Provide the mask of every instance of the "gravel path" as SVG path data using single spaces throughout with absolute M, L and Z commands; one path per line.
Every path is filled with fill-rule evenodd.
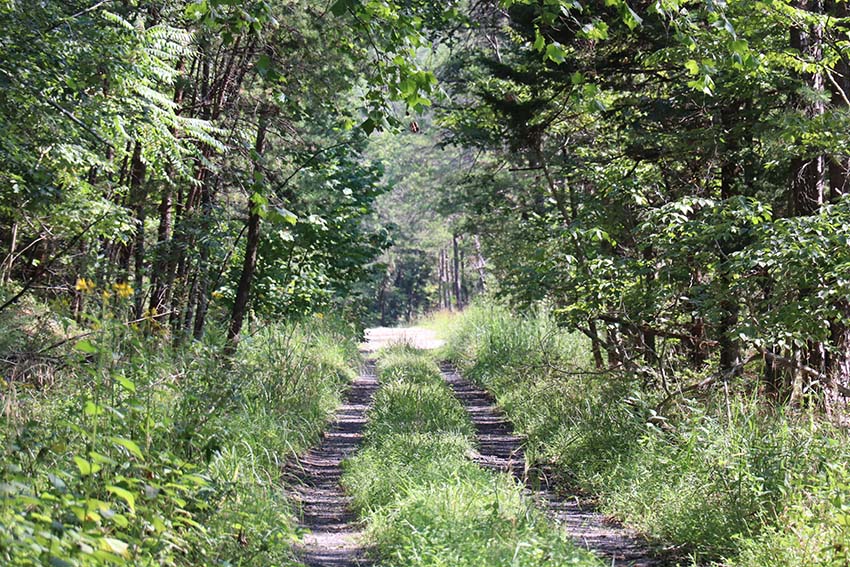
M 610 521 L 587 504 L 576 498 L 564 499 L 548 486 L 546 475 L 527 470 L 522 446 L 524 439 L 514 434 L 513 426 L 496 406 L 495 401 L 489 394 L 462 377 L 452 367 L 443 367 L 443 376 L 474 422 L 479 447 L 473 461 L 484 467 L 513 474 L 526 485 L 528 493 L 582 546 L 602 557 L 611 565 L 618 567 L 659 567 L 665 563 L 654 557 L 646 543 L 635 533 Z
M 341 463 L 358 449 L 362 442 L 367 413 L 378 385 L 373 365 L 369 365 L 351 385 L 342 404 L 337 411 L 334 423 L 325 435 L 321 444 L 287 467 L 287 472 L 297 487 L 294 491 L 293 499 L 300 503 L 302 511 L 301 526 L 310 532 L 297 550 L 301 561 L 308 567 L 350 567 L 370 565 L 369 550 L 361 544 L 362 536 L 355 516 L 350 509 L 350 498 L 346 496 L 340 485 L 342 472 Z

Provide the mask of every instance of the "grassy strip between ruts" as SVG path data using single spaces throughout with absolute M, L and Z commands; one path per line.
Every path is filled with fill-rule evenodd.
M 522 489 L 510 475 L 483 470 L 468 459 L 474 443 L 473 428 L 462 406 L 452 395 L 434 362 L 407 347 L 397 346 L 384 353 L 379 362 L 379 377 L 382 383 L 371 411 L 364 450 L 347 462 L 343 481 L 360 513 L 367 519 L 369 533 L 376 543 L 384 567 L 445 566 L 457 567 L 601 565 L 592 555 L 579 549 L 522 494 Z

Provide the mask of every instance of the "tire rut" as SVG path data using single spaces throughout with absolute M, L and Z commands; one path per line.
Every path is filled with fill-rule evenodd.
M 669 564 L 653 554 L 648 544 L 635 533 L 611 521 L 605 516 L 595 511 L 592 506 L 578 498 L 565 499 L 556 493 L 548 484 L 548 475 L 527 469 L 523 447 L 524 439 L 515 434 L 512 424 L 497 407 L 494 398 L 488 393 L 464 378 L 452 367 L 446 365 L 442 368 L 444 378 L 469 415 L 475 427 L 479 449 L 472 459 L 481 466 L 493 470 L 512 473 L 526 488 L 527 493 L 580 545 L 605 559 L 610 565 L 618 567 L 659 567 Z
M 372 565 L 369 550 L 361 544 L 362 532 L 350 507 L 351 501 L 340 485 L 342 473 L 341 461 L 352 455 L 362 444 L 367 412 L 370 407 L 378 385 L 373 364 L 368 364 L 349 388 L 330 428 L 324 435 L 322 442 L 299 459 L 292 461 L 286 468 L 286 473 L 294 485 L 292 499 L 301 505 L 300 526 L 310 532 L 296 549 L 299 559 L 306 567 L 358 567 Z

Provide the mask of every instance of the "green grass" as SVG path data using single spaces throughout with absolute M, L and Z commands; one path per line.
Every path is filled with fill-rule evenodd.
M 598 565 L 595 559 L 575 547 L 565 534 L 551 524 L 522 494 L 522 489 L 510 475 L 493 473 L 482 469 L 469 460 L 474 444 L 473 429 L 461 405 L 452 395 L 432 360 L 405 347 L 399 347 L 385 352 L 379 364 L 379 374 L 382 384 L 371 411 L 364 449 L 346 463 L 343 483 L 353 496 L 355 505 L 368 522 L 369 533 L 377 545 L 383 566 L 434 566 L 457 567 Z
M 584 337 L 562 331 L 545 311 L 526 317 L 516 317 L 498 306 L 478 305 L 465 312 L 458 320 L 445 352 L 469 377 L 492 392 L 520 431 L 528 436 L 528 454 L 532 459 L 554 463 L 567 486 L 599 497 L 602 508 L 659 541 L 675 545 L 698 561 L 712 560 L 751 567 L 774 565 L 846 565 L 850 538 L 850 484 L 846 470 L 850 455 L 848 436 L 814 414 L 784 411 L 760 400 L 741 385 L 726 406 L 722 393 L 680 401 L 659 417 L 652 411 L 663 395 L 629 374 L 592 374 L 589 348 Z
M 290 548 L 298 536 L 280 476 L 282 461 L 316 442 L 359 360 L 353 331 L 333 321 L 272 326 L 244 340 L 232 362 L 221 357 L 221 339 L 213 329 L 207 342 L 173 348 L 170 341 L 103 319 L 98 332 L 75 348 L 69 343 L 61 365 L 50 368 L 50 382 L 19 373 L 2 387 L 3 400 L 8 410 L 0 419 L 3 467 L 0 476 L 0 564 L 9 565 L 95 566 L 116 564 L 181 566 L 200 565 L 280 566 L 297 564 Z M 19 340 L 36 340 L 31 332 Z

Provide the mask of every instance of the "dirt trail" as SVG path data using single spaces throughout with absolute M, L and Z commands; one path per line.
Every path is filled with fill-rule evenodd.
M 367 410 L 379 385 L 371 363 L 350 387 L 332 425 L 320 445 L 287 467 L 287 474 L 295 481 L 294 499 L 301 503 L 302 513 L 301 526 L 311 531 L 298 550 L 301 561 L 308 567 L 360 567 L 372 564 L 355 516 L 350 509 L 350 501 L 340 486 L 342 461 L 354 453 L 362 442 Z M 511 424 L 495 405 L 493 398 L 447 366 L 443 370 L 446 381 L 468 412 L 476 428 L 480 451 L 473 458 L 480 466 L 511 473 L 526 483 L 529 494 L 583 546 L 595 552 L 616 567 L 659 567 L 665 563 L 653 558 L 644 542 L 635 534 L 610 522 L 578 499 L 565 499 L 557 495 L 545 482 L 545 475 L 530 475 L 526 468 L 521 437 L 515 435 Z M 442 344 L 433 331 L 419 328 L 395 329 L 378 328 L 367 331 L 367 342 L 360 348 L 367 353 L 373 353 L 388 344 L 405 341 L 423 349 L 436 348 Z
M 529 493 L 579 544 L 604 558 L 613 566 L 646 567 L 659 567 L 664 564 L 660 559 L 654 558 L 645 542 L 634 533 L 613 523 L 577 498 L 565 499 L 556 494 L 547 484 L 545 475 L 526 470 L 521 437 L 515 435 L 511 424 L 496 406 L 493 398 L 487 393 L 459 375 L 453 368 L 446 366 L 443 370 L 444 378 L 469 414 L 475 426 L 479 447 L 478 453 L 474 457 L 475 462 L 484 467 L 505 472 L 511 472 L 525 484 Z
M 380 327 L 366 330 L 366 342 L 361 346 L 361 350 L 368 352 L 374 352 L 385 346 L 395 343 L 402 342 L 406 342 L 419 349 L 428 350 L 438 348 L 444 344 L 444 341 L 438 338 L 435 331 L 419 327 L 401 328 L 393 328 Z
M 367 412 L 378 385 L 374 372 L 374 365 L 369 364 L 352 384 L 336 414 L 335 421 L 325 435 L 321 444 L 287 467 L 287 472 L 297 486 L 292 497 L 301 504 L 302 511 L 301 526 L 311 531 L 297 551 L 302 562 L 309 567 L 350 567 L 370 565 L 369 554 L 361 542 L 362 534 L 358 527 L 355 516 L 350 509 L 350 500 L 345 494 L 340 485 L 342 461 L 356 451 L 362 442 Z

